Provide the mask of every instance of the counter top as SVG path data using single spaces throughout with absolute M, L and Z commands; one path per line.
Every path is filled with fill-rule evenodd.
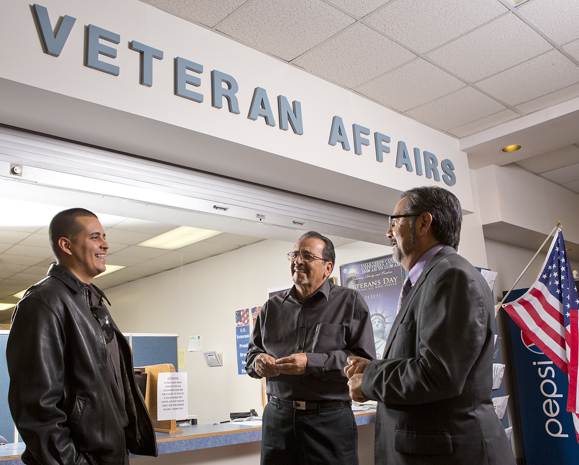
M 174 434 L 156 433 L 159 455 L 169 454 L 188 451 L 213 448 L 246 443 L 257 442 L 261 440 L 261 426 L 249 426 L 234 422 L 229 423 L 181 427 L 181 432 Z M 24 443 L 13 443 L 0 446 L 0 465 L 23 465 L 20 456 L 24 450 Z M 355 412 L 356 422 L 359 427 L 374 423 L 375 411 L 367 411 Z

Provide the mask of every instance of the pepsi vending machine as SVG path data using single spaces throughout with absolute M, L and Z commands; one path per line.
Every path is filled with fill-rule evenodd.
M 507 355 L 506 359 L 511 391 L 511 405 L 513 416 L 514 432 L 524 455 L 524 465 L 575 465 L 579 463 L 579 446 L 576 440 L 571 415 L 566 411 L 567 393 L 567 376 L 550 361 L 522 332 L 505 311 L 501 311 L 500 319 L 505 333 Z M 528 289 L 519 289 L 511 292 L 507 302 L 514 300 L 524 294 Z

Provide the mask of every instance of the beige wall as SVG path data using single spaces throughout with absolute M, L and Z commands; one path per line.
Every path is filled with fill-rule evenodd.
M 244 411 L 261 406 L 259 381 L 243 376 L 237 375 L 234 315 L 236 309 L 262 305 L 267 298 L 267 290 L 291 286 L 286 255 L 293 245 L 288 242 L 267 240 L 240 249 L 107 290 L 110 299 L 115 320 L 124 332 L 175 333 L 179 334 L 179 350 L 185 351 L 189 335 L 201 335 L 203 351 L 213 350 L 223 353 L 224 367 L 208 368 L 200 352 L 185 352 L 183 369 L 189 373 L 189 399 L 190 413 L 198 416 L 200 423 L 207 423 L 228 419 L 230 411 Z M 382 245 L 353 242 L 337 248 L 336 276 L 340 264 L 387 254 L 391 249 Z
M 497 297 L 502 296 L 503 291 L 508 291 L 533 255 L 535 251 L 517 247 L 499 242 L 487 240 L 486 245 L 488 260 L 488 267 L 494 271 L 498 272 L 497 280 L 495 286 L 495 293 Z M 516 288 L 524 288 L 528 287 L 533 283 L 539 272 L 545 258 L 545 254 L 540 254 L 516 286 Z

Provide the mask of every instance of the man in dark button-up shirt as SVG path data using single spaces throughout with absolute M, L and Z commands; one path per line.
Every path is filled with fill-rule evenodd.
M 335 262 L 334 246 L 330 240 L 316 232 L 308 232 L 301 237 L 293 251 L 288 254 L 294 287 L 290 290 L 270 298 L 265 304 L 257 320 L 247 354 L 246 369 L 251 377 L 267 379 L 268 402 L 263 417 L 261 465 L 298 465 L 305 464 L 357 465 L 357 431 L 349 400 L 347 380 L 342 371 L 350 354 L 370 359 L 375 358 L 373 334 L 367 306 L 360 295 L 353 290 L 334 285 L 328 281 Z

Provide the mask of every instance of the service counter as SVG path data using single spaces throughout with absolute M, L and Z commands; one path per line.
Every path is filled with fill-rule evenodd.
M 155 458 L 149 457 L 134 457 L 130 460 L 132 465 L 162 465 L 213 464 L 218 463 L 222 465 L 255 465 L 259 463 L 261 432 L 261 426 L 249 426 L 236 423 L 213 424 L 182 427 L 180 433 L 176 434 L 157 433 L 157 437 L 159 456 Z M 374 411 L 355 412 L 359 435 L 359 447 L 360 465 L 368 465 L 373 464 L 373 425 L 375 415 Z M 24 450 L 24 443 L 0 445 L 0 465 L 24 465 L 19 456 Z

